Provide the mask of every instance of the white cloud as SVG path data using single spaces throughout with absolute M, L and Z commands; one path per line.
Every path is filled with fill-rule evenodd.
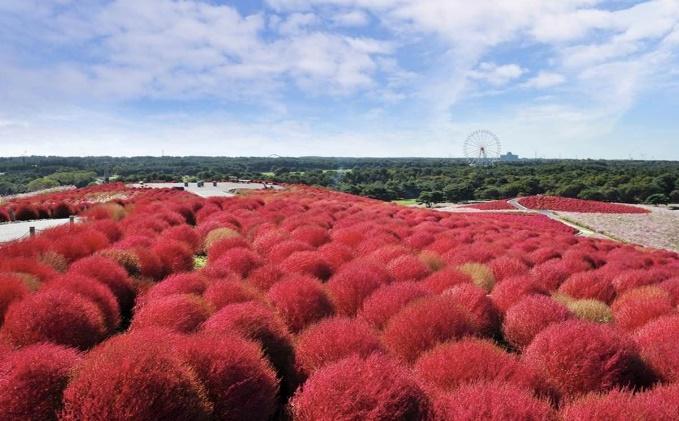
M 483 62 L 474 70 L 469 72 L 468 75 L 471 79 L 484 81 L 494 86 L 499 87 L 507 84 L 519 78 L 524 74 L 525 70 L 516 64 L 512 64 L 498 65 L 494 63 Z
M 360 10 L 353 10 L 349 11 L 338 12 L 331 17 L 332 21 L 336 26 L 343 27 L 359 27 L 367 25 L 370 21 L 368 14 Z
M 540 71 L 537 75 L 523 83 L 522 86 L 528 88 L 534 88 L 539 89 L 548 88 L 556 86 L 563 84 L 567 80 L 564 76 L 558 73 L 542 71 Z

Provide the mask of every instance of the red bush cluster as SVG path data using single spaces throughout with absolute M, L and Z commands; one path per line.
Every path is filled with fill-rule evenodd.
M 629 213 L 633 214 L 648 213 L 649 211 L 643 208 L 627 205 L 597 201 L 553 196 L 531 196 L 519 198 L 519 203 L 530 209 L 590 213 Z
M 13 391 L 0 397 L 0 410 L 39 415 L 41 419 L 165 418 L 204 419 L 467 419 L 490 418 L 550 419 L 557 415 L 578 419 L 620 414 L 664 420 L 679 411 L 676 387 L 679 376 L 677 305 L 679 301 L 678 254 L 578 236 L 573 229 L 543 215 L 491 212 L 450 213 L 404 207 L 311 187 L 289 186 L 283 191 L 252 192 L 243 197 L 202 199 L 183 191 L 127 188 L 121 185 L 109 185 L 9 202 L 14 215 L 21 205 L 23 217 L 56 217 L 78 212 L 82 221 L 0 246 L 0 359 L 15 361 L 11 369 L 0 369 L 0 385 Z M 50 360 L 41 347 L 56 347 Z M 616 398 L 625 412 L 610 407 Z
M 464 208 L 469 208 L 481 210 L 511 210 L 516 209 L 506 200 L 494 200 L 492 201 L 474 203 L 462 206 Z

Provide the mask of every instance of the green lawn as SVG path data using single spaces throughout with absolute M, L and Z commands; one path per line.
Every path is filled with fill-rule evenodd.
M 395 200 L 391 202 L 394 203 L 405 206 L 416 205 L 417 203 L 417 199 L 398 199 L 400 200 Z

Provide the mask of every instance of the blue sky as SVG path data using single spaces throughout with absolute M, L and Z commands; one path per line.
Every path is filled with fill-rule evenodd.
M 265 0 L 209 1 L 135 0 L 1 0 L 0 9 L 0 155 L 44 154 L 63 155 L 167 155 L 288 156 L 460 156 L 466 134 L 478 129 L 490 129 L 502 139 L 503 150 L 533 157 L 679 159 L 679 0 L 577 0 Z

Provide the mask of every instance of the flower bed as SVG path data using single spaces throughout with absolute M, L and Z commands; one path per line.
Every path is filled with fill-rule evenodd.
M 523 197 L 517 200 L 520 204 L 530 209 L 539 210 L 547 210 L 573 212 L 592 213 L 628 213 L 633 214 L 650 213 L 647 209 L 629 205 L 578 199 L 553 196 L 540 196 L 535 196 Z

